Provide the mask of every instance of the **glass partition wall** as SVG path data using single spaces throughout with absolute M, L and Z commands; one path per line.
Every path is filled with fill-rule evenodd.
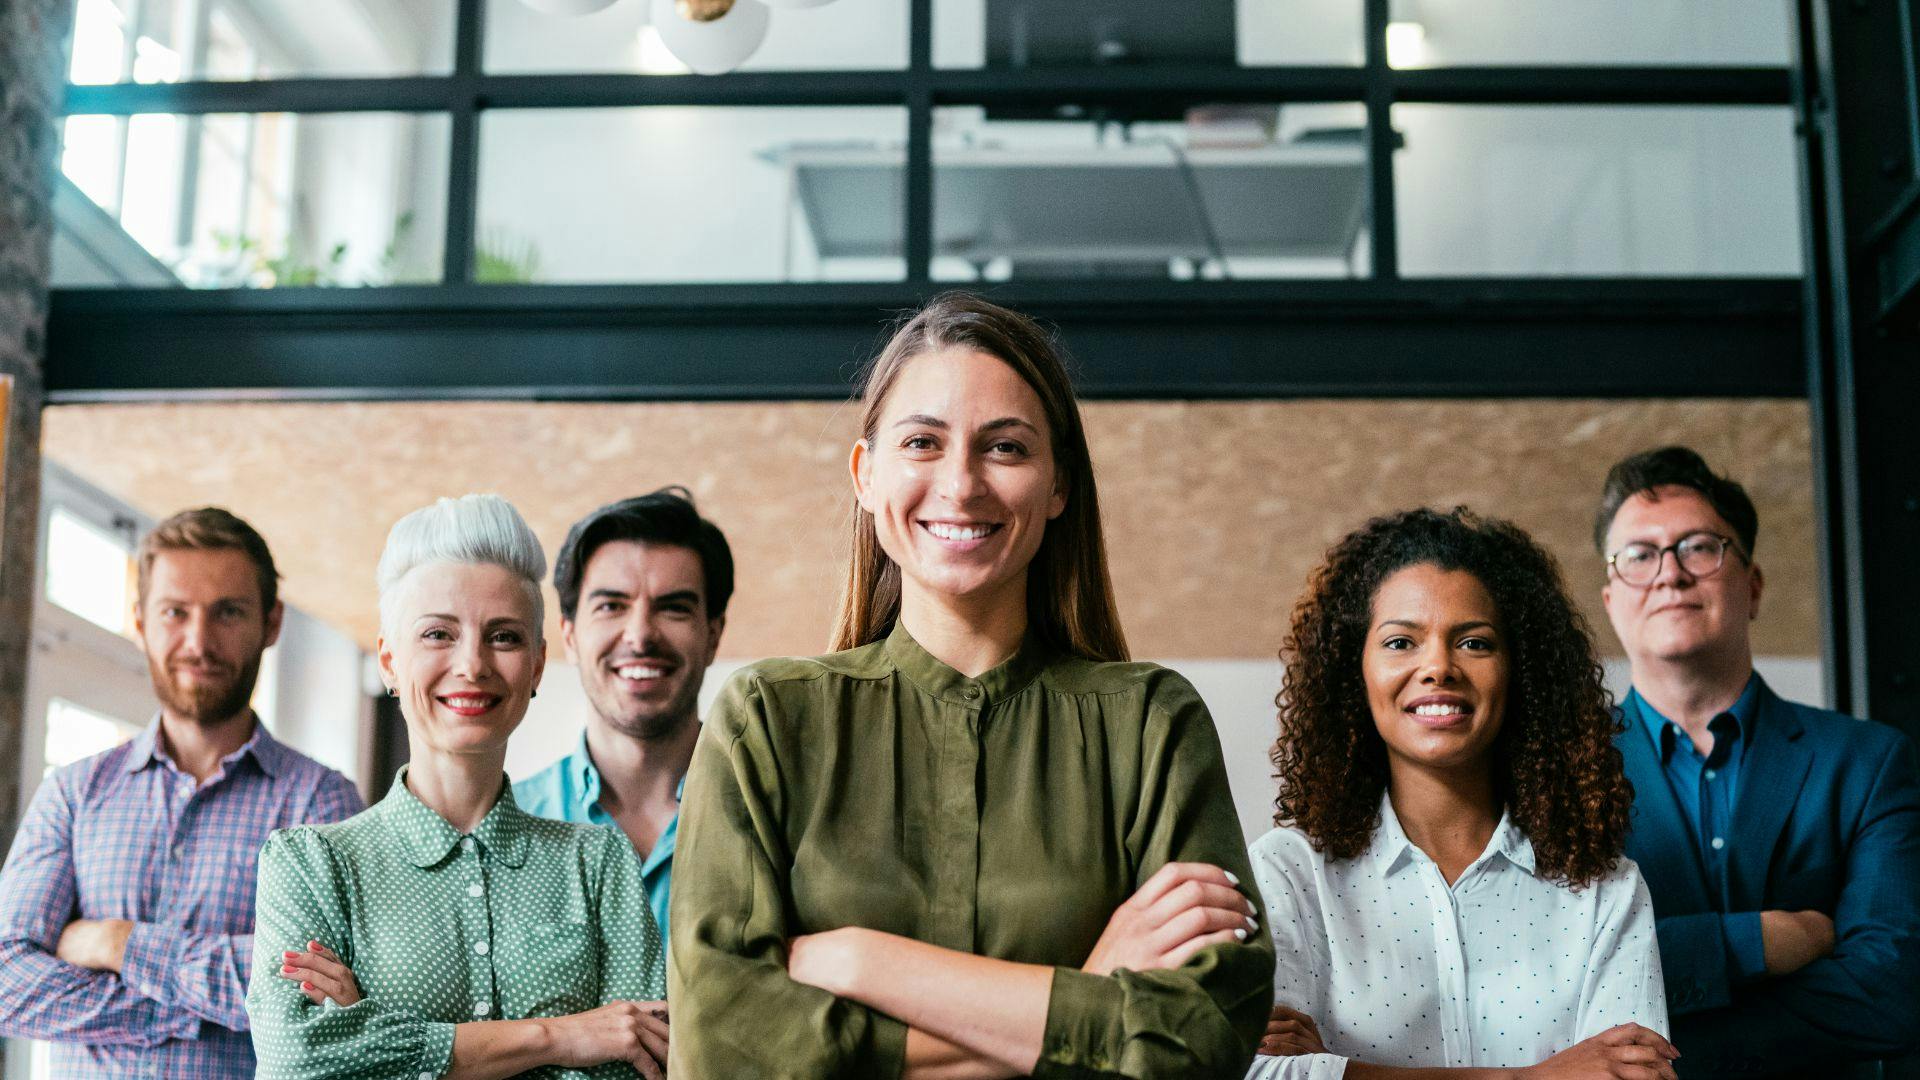
M 1334 279 L 1352 284 L 1405 277 L 1794 277 L 1800 270 L 1786 3 L 1620 0 L 1577 6 L 1455 0 L 838 0 L 821 8 L 772 10 L 763 42 L 729 75 L 693 76 L 662 39 L 673 4 L 620 0 L 589 16 L 554 15 L 522 0 L 78 0 L 62 167 L 56 285 L 238 289 L 339 286 L 1067 281 L 1163 282 L 1173 292 L 1227 280 Z

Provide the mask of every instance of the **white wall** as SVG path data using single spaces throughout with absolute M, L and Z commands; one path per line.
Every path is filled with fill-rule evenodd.
M 350 638 L 307 614 L 290 608 L 286 612 L 278 643 L 263 657 L 262 678 L 255 699 L 260 712 L 275 737 L 360 783 L 362 750 L 372 721 L 371 701 L 364 682 L 366 655 Z
M 1187 677 L 1206 702 L 1218 729 L 1230 784 L 1244 834 L 1251 840 L 1271 829 L 1274 786 L 1268 753 L 1276 733 L 1273 699 L 1279 688 L 1282 668 L 1278 660 L 1185 659 L 1161 662 Z M 573 665 L 550 662 L 538 697 L 509 745 L 507 771 L 514 778 L 529 776 L 574 748 L 589 709 Z M 1817 704 L 1824 702 L 1824 682 L 1819 660 L 1813 657 L 1759 657 L 1755 666 L 1775 691 L 1788 699 Z M 700 699 L 703 716 L 727 678 L 745 662 L 725 659 L 709 669 Z M 1617 697 L 1625 694 L 1628 683 L 1624 659 L 1607 661 L 1608 686 Z

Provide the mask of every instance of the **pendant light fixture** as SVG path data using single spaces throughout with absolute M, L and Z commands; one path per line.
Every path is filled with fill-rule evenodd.
M 749 57 L 765 39 L 770 21 L 770 10 L 758 0 L 651 0 L 650 19 L 666 48 L 698 74 L 721 74 L 732 70 Z

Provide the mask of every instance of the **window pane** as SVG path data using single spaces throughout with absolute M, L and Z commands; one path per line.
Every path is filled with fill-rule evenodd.
M 172 82 L 191 79 L 242 80 L 299 77 L 360 77 L 450 73 L 456 4 L 449 0 L 221 0 L 79 0 L 70 77 L 75 83 Z M 129 38 L 129 12 L 140 24 Z
M 1394 165 L 1401 269 L 1407 275 L 1622 276 L 1794 276 L 1801 272 L 1795 152 L 1790 109 L 1766 107 L 1487 107 L 1408 104 L 1393 109 L 1394 126 L 1405 142 Z
M 81 281 L 55 268 L 55 284 L 152 283 L 156 273 L 192 287 L 271 287 L 432 282 L 440 277 L 450 120 L 442 114 L 216 114 L 201 116 L 138 114 L 121 122 L 111 117 L 69 117 L 62 161 L 68 176 L 117 222 L 123 234 L 100 236 L 98 222 L 70 220 L 55 211 L 58 239 L 75 239 L 102 268 Z
M 904 110 L 895 108 L 660 108 L 501 111 L 484 114 L 482 130 L 477 277 L 492 282 L 693 282 L 902 279 Z
M 1365 276 L 1369 272 L 1364 111 L 1357 103 L 1307 106 L 1239 105 L 1189 109 L 1183 120 L 1146 120 L 1124 123 L 1038 118 L 975 108 L 943 108 L 936 113 L 934 278 L 941 280 L 1000 280 L 1008 278 L 1077 278 L 1190 279 Z
M 1540 0 L 1395 0 L 1393 22 L 1417 28 L 1421 46 L 1391 57 L 1396 66 L 1592 64 L 1596 65 L 1787 65 L 1790 60 L 1789 4 L 1734 0 L 1609 0 L 1603 2 L 1545 3 Z
M 561 16 L 537 11 L 524 0 L 487 0 L 484 67 L 497 73 L 634 73 L 667 75 L 687 73 L 652 22 L 652 16 L 680 19 L 669 4 L 650 4 L 645 0 L 624 0 L 587 16 Z M 836 0 L 822 7 L 770 11 L 763 40 L 737 68 L 745 71 L 895 70 L 907 66 L 907 6 L 906 0 Z
M 1363 62 L 1362 0 L 1183 0 L 1176 4 L 1160 0 L 934 0 L 934 65 L 941 68 L 1019 68 L 1125 62 L 1238 65 L 1357 65 Z
M 127 631 L 131 594 L 129 589 L 130 547 L 126 539 L 96 526 L 63 507 L 55 505 L 49 516 L 46 554 L 45 593 L 49 601 L 116 634 Z
M 57 769 L 110 749 L 132 738 L 138 731 L 139 727 L 57 698 L 50 702 L 47 715 L 44 751 L 44 774 L 49 775 Z

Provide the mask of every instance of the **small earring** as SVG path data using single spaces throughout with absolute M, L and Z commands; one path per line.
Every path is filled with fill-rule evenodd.
M 538 694 L 537 688 L 530 693 L 530 698 L 537 698 Z
M 391 698 L 397 698 L 397 688 L 390 686 L 386 687 L 386 695 Z

